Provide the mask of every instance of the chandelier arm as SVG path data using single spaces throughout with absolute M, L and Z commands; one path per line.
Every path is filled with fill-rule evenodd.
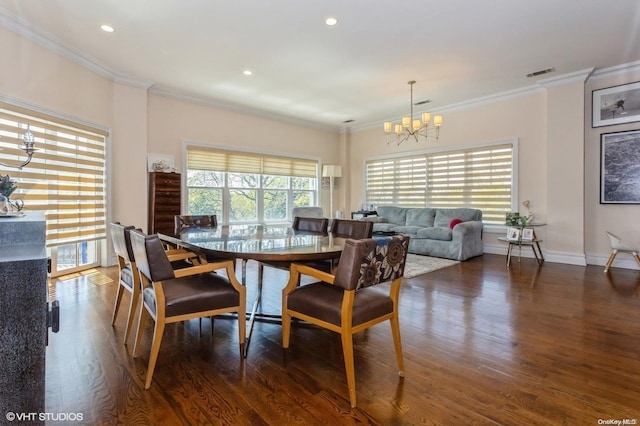
M 19 149 L 22 149 L 28 157 L 24 162 L 19 165 L 13 165 L 2 163 L 0 160 L 0 166 L 15 168 L 22 170 L 22 168 L 30 163 L 32 159 L 34 152 L 38 150 L 34 147 L 35 143 L 35 138 L 33 134 L 30 129 L 30 124 L 27 124 L 26 131 L 23 137 L 24 145 Z
M 24 162 L 19 165 L 14 165 L 6 164 L 0 161 L 0 166 L 13 168 L 17 168 L 21 170 L 22 168 L 30 163 L 32 159 L 33 153 L 29 153 L 27 158 Z

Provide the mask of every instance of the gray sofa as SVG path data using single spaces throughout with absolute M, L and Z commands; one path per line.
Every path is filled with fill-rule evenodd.
M 483 226 L 481 210 L 469 208 L 404 208 L 392 206 L 382 206 L 377 208 L 378 217 L 368 217 L 361 220 L 369 220 L 374 222 L 373 233 L 396 232 L 407 234 L 411 237 L 409 248 L 410 253 L 460 260 L 464 260 L 483 254 L 482 233 Z M 450 228 L 451 221 L 456 218 L 464 221 Z

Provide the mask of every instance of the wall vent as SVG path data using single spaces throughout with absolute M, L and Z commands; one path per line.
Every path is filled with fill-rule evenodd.
M 553 67 L 551 68 L 550 68 L 533 72 L 526 74 L 526 77 L 530 78 L 532 77 L 536 77 L 545 74 L 550 73 L 555 71 L 555 68 Z

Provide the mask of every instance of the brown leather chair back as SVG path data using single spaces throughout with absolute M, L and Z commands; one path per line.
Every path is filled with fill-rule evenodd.
M 199 227 L 217 227 L 217 215 L 175 215 L 174 218 L 176 233 L 186 228 Z
M 402 234 L 388 237 L 357 240 L 348 239 L 345 243 L 335 275 L 334 285 L 339 286 L 347 290 L 359 289 L 398 279 L 403 277 L 409 242 L 409 236 Z
M 315 218 L 299 217 L 295 217 L 293 221 L 292 228 L 297 231 L 309 232 L 318 233 L 322 233 L 326 234 L 328 227 L 329 218 Z
M 157 235 L 146 235 L 139 230 L 133 230 L 130 232 L 131 238 L 131 242 L 138 270 L 151 281 L 160 281 L 175 278 L 174 271 L 163 246 L 162 243 Z
M 362 239 L 371 238 L 373 230 L 373 221 L 366 221 L 342 219 L 333 219 L 331 226 L 331 232 L 334 237 L 358 239 Z

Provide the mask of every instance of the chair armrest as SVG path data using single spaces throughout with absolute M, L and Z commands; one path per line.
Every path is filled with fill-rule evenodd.
M 180 269 L 174 270 L 174 274 L 175 278 L 181 278 L 200 274 L 213 272 L 218 270 L 225 269 L 226 271 L 227 278 L 236 290 L 242 293 L 245 291 L 245 287 L 240 283 L 235 274 L 235 264 L 233 260 L 220 260 L 222 261 L 211 262 Z
M 293 291 L 299 284 L 301 275 L 307 275 L 333 285 L 335 276 L 326 272 L 306 265 L 293 263 L 290 268 L 290 277 L 287 285 L 283 288 L 282 293 L 284 297 Z
M 195 264 L 203 264 L 207 263 L 206 259 L 195 252 L 185 249 L 181 248 L 179 249 L 170 249 L 164 252 L 171 263 L 172 262 L 183 260 L 191 260 Z
M 333 284 L 335 276 L 327 272 L 307 265 L 301 264 L 295 264 L 295 263 L 291 265 L 292 270 L 294 267 L 298 271 L 300 275 L 306 275 L 320 280 L 328 283 Z
M 168 255 L 177 255 L 185 253 L 194 253 L 192 252 L 182 248 L 172 248 L 165 250 L 165 252 Z

